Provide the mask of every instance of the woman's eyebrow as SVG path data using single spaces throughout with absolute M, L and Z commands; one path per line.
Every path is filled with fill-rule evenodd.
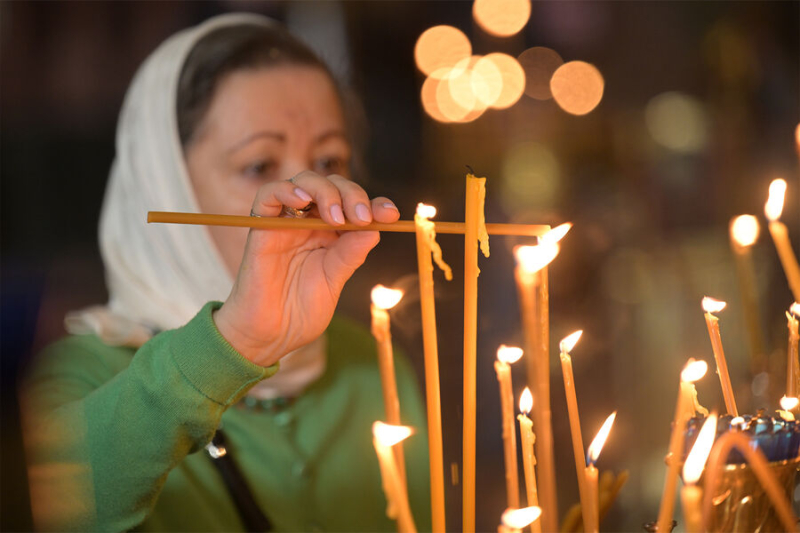
M 332 129 L 324 132 L 317 136 L 314 141 L 315 144 L 321 144 L 331 138 L 337 137 L 341 138 L 347 142 L 347 137 L 342 129 Z
M 286 138 L 284 134 L 273 131 L 259 131 L 248 136 L 235 144 L 228 149 L 228 152 L 233 152 L 240 149 L 258 139 L 264 137 L 271 138 L 279 142 L 285 142 Z

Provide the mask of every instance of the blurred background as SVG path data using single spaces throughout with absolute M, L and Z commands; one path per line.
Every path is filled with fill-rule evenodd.
M 96 229 L 105 183 L 114 153 L 114 130 L 124 92 L 141 60 L 171 33 L 219 13 L 240 10 L 260 12 L 279 19 L 315 47 L 359 98 L 369 122 L 365 183 L 369 192 L 394 198 L 404 218 L 411 218 L 418 201 L 436 205 L 440 221 L 463 218 L 465 164 L 487 179 L 487 221 L 574 222 L 550 271 L 552 403 L 560 514 L 578 499 L 557 343 L 577 328 L 585 332 L 572 357 L 586 445 L 610 412 L 619 413 L 598 465 L 601 470 L 630 471 L 630 478 L 601 530 L 636 531 L 657 515 L 680 370 L 690 356 L 714 363 L 700 303 L 705 294 L 729 303 L 718 316 L 740 412 L 775 409 L 785 381 L 787 334 L 785 313 L 793 300 L 762 214 L 770 180 L 781 177 L 789 183 L 783 215 L 796 251 L 800 251 L 800 187 L 798 158 L 800 107 L 800 2 L 526 2 L 509 27 L 476 20 L 472 2 L 247 2 L 241 1 L 155 2 L 0 2 L 0 250 L 2 254 L 2 518 L 4 531 L 30 528 L 15 389 L 18 376 L 44 345 L 63 335 L 64 312 L 106 300 Z M 511 248 L 522 241 L 499 237 L 491 240 L 492 256 L 480 261 L 478 353 L 478 463 L 477 528 L 494 531 L 505 504 L 500 409 L 493 363 L 498 345 L 522 343 Z M 394 336 L 423 378 L 414 241 L 408 235 L 388 234 L 347 288 L 339 311 L 369 323 L 369 289 L 378 283 L 406 288 L 407 296 L 393 314 Z M 456 276 L 450 284 L 437 275 L 445 466 L 461 461 L 462 238 L 442 235 L 440 242 Z M 757 215 L 762 233 L 750 250 L 756 278 L 758 343 L 750 340 L 729 234 L 729 220 L 740 214 Z M 436 58 L 455 50 L 467 55 L 507 54 L 519 63 L 465 61 L 460 68 L 472 76 L 472 93 L 457 94 L 457 74 L 444 80 Z M 719 381 L 711 371 L 698 385 L 700 402 L 708 408 L 724 409 Z M 460 530 L 461 486 L 447 484 L 448 530 Z M 414 48 L 423 32 L 441 24 L 461 30 L 433 39 L 432 52 Z M 520 362 L 514 372 L 516 398 L 524 386 L 525 370 Z M 503 94 L 490 94 L 500 76 Z

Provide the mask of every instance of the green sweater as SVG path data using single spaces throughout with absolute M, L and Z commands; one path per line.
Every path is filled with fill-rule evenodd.
M 209 303 L 186 326 L 157 335 L 139 349 L 106 346 L 96 336 L 70 336 L 45 349 L 28 381 L 25 393 L 32 497 L 38 527 L 57 530 L 236 531 L 244 528 L 219 473 L 204 448 L 221 422 L 224 427 L 229 452 L 241 469 L 257 501 L 276 531 L 395 531 L 395 524 L 385 516 L 386 502 L 381 486 L 380 473 L 372 443 L 371 423 L 385 418 L 374 341 L 365 328 L 336 317 L 328 329 L 328 359 L 325 374 L 289 405 L 273 411 L 248 408 L 241 401 L 252 386 L 277 372 L 277 365 L 265 369 L 246 360 L 225 341 L 213 324 L 212 313 L 221 304 Z M 419 529 L 430 529 L 427 439 L 423 406 L 413 373 L 405 359 L 397 357 L 396 368 L 402 418 L 417 431 L 405 443 L 410 502 Z

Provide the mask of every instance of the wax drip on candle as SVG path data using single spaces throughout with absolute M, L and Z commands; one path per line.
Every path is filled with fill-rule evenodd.
M 417 205 L 417 211 L 414 219 L 427 230 L 427 234 L 433 260 L 436 264 L 443 272 L 446 280 L 450 281 L 453 277 L 451 268 L 443 259 L 443 254 L 440 246 L 436 240 L 435 223 L 429 220 L 436 215 L 437 211 L 435 207 L 421 203 Z
M 478 195 L 478 239 L 480 244 L 480 248 L 483 255 L 488 258 L 490 256 L 489 241 L 489 236 L 486 228 L 485 215 L 486 178 L 477 178 L 474 173 L 471 167 L 468 164 L 467 167 L 470 171 L 468 177 L 477 179 L 479 184 Z

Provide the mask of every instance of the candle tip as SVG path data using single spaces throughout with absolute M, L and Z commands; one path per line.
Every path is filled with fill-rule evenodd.
M 402 298 L 404 294 L 402 290 L 388 288 L 378 283 L 371 291 L 371 301 L 378 308 L 386 310 L 390 309 L 396 306 Z
M 740 215 L 732 219 L 730 226 L 730 231 L 731 239 L 738 245 L 742 247 L 747 247 L 752 245 L 757 241 L 760 231 L 760 226 L 757 218 L 752 215 Z
M 530 387 L 526 387 L 521 395 L 519 403 L 519 408 L 522 413 L 527 415 L 531 411 L 533 404 L 533 399 L 532 394 L 529 388 Z
M 692 357 L 687 363 L 681 373 L 681 381 L 687 383 L 692 383 L 699 380 L 707 373 L 708 365 L 704 360 L 694 360 Z
M 765 205 L 765 216 L 772 222 L 777 221 L 781 216 L 784 204 L 785 193 L 787 188 L 787 184 L 785 180 L 781 179 L 775 179 L 770 184 L 769 188 L 768 199 Z
M 800 303 L 798 302 L 794 302 L 790 307 L 789 312 L 795 316 L 796 317 L 800 317 Z
M 607 439 L 614 422 L 617 412 L 615 411 L 610 415 L 608 416 L 590 445 L 587 452 L 587 465 L 591 464 L 592 465 L 596 462 L 603 447 Z
M 502 515 L 501 521 L 504 526 L 514 529 L 523 529 L 538 519 L 542 511 L 540 507 L 536 506 L 526 507 L 527 508 L 514 509 L 510 508 L 505 510 Z
M 706 296 L 702 300 L 702 306 L 704 310 L 709 313 L 716 313 L 721 311 L 727 306 L 726 302 L 717 300 Z
M 780 405 L 782 409 L 786 411 L 790 411 L 798 406 L 800 400 L 796 397 L 788 397 L 784 395 L 780 401 Z
M 372 429 L 373 435 L 377 442 L 385 446 L 392 446 L 404 440 L 412 434 L 413 430 L 411 427 L 406 426 L 386 424 L 380 421 L 374 421 Z
M 688 484 L 693 484 L 697 482 L 701 476 L 715 439 L 717 427 L 717 415 L 713 412 L 706 420 L 702 427 L 694 444 L 684 464 L 683 471 L 684 482 Z
M 574 347 L 582 336 L 583 330 L 579 330 L 575 332 L 562 339 L 559 345 L 562 353 L 569 353 Z
M 497 351 L 497 359 L 502 362 L 508 364 L 512 364 L 519 360 L 523 356 L 523 351 L 521 348 L 512 346 L 500 345 Z

